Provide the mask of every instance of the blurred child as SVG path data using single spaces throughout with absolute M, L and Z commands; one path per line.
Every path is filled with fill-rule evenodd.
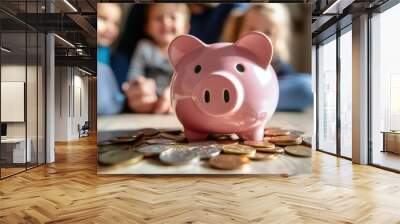
M 145 12 L 146 18 L 144 31 L 148 37 L 141 40 L 137 44 L 128 73 L 128 80 L 133 80 L 123 85 L 123 89 L 128 99 L 128 105 L 134 112 L 145 113 L 165 113 L 170 111 L 169 85 L 173 74 L 173 69 L 169 63 L 167 52 L 168 46 L 171 41 L 179 35 L 188 33 L 189 27 L 190 12 L 186 4 L 172 3 L 161 3 L 148 5 Z
M 113 72 L 110 66 L 110 47 L 119 34 L 119 26 L 121 18 L 121 10 L 118 4 L 111 3 L 99 3 L 97 6 L 97 69 L 97 78 L 98 82 L 97 91 L 97 109 L 99 115 L 109 115 L 121 112 L 124 104 L 125 98 L 121 92 L 116 80 Z
M 270 37 L 274 48 L 273 58 L 271 64 L 277 74 L 279 80 L 280 94 L 277 110 L 301 111 L 312 105 L 313 99 L 311 88 L 311 77 L 307 74 L 296 74 L 289 63 L 290 61 L 289 48 L 291 24 L 290 15 L 287 9 L 284 5 L 276 3 L 260 3 L 258 4 L 252 4 L 246 11 L 241 14 L 233 14 L 226 24 L 222 39 L 228 42 L 234 42 L 243 35 L 251 31 L 260 31 Z

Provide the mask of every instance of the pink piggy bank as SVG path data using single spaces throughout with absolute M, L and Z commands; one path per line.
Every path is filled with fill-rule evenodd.
M 218 43 L 209 45 L 205 44 L 195 37 L 188 35 L 181 35 L 172 41 L 168 50 L 169 59 L 175 72 L 171 82 L 171 94 L 172 106 L 178 118 L 183 125 L 186 138 L 190 141 L 197 141 L 204 140 L 208 135 L 217 133 L 222 134 L 235 133 L 245 140 L 263 141 L 264 127 L 275 111 L 279 96 L 279 89 L 276 75 L 270 64 L 273 51 L 270 39 L 262 33 L 252 32 L 244 36 L 234 43 Z

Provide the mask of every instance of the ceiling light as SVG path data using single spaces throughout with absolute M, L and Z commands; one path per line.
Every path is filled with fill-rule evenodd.
M 60 36 L 56 34 L 53 35 L 58 38 L 58 39 L 62 41 L 66 44 L 73 48 L 75 48 L 75 45 L 65 39 Z
M 84 73 L 90 76 L 91 76 L 93 75 L 89 72 L 85 70 L 78 67 L 78 71 L 79 70 Z
M 344 9 L 353 3 L 356 0 L 337 0 L 334 2 L 327 8 L 321 13 L 325 15 L 330 14 L 342 14 Z
M 7 53 L 10 53 L 12 51 L 4 47 L 1 47 L 1 49 L 0 47 L 1 51 L 3 51 Z
M 74 12 L 78 12 L 78 10 L 67 0 L 63 0 L 65 4 L 69 6 Z

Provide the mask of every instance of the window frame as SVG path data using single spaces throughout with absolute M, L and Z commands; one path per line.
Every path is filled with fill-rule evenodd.
M 315 115 L 316 117 L 315 122 L 316 120 L 315 128 L 316 132 L 315 136 L 316 150 L 325 153 L 352 161 L 352 158 L 342 155 L 341 150 L 341 129 L 340 106 L 341 101 L 340 92 L 341 71 L 340 62 L 341 59 L 340 54 L 340 40 L 341 36 L 347 33 L 352 31 L 352 27 L 351 16 L 348 15 L 339 20 L 326 30 L 332 29 L 332 27 L 336 27 L 336 32 L 330 34 L 322 39 L 317 39 L 316 46 L 315 56 L 316 64 L 315 75 L 316 73 L 316 101 L 315 105 L 316 107 L 316 111 Z M 319 137 L 319 125 L 320 119 L 319 114 L 320 110 L 319 106 L 320 94 L 319 92 L 320 78 L 319 70 L 320 66 L 318 62 L 319 58 L 319 51 L 320 45 L 325 44 L 332 41 L 336 41 L 336 99 L 336 152 L 334 153 L 328 151 L 320 148 Z

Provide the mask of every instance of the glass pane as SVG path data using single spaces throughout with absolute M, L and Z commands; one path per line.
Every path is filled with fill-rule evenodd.
M 1 35 L 1 47 L 8 50 L 1 50 L 1 121 L 4 126 L 4 132 L 2 132 L 1 148 L 2 166 L 2 177 L 8 176 L 16 173 L 25 170 L 26 161 L 30 162 L 30 158 L 31 153 L 29 145 L 26 140 L 25 98 L 26 84 L 26 32 L 13 33 L 7 33 L 3 32 Z
M 318 51 L 318 111 L 319 118 L 318 125 L 318 149 L 332 153 L 336 153 L 336 41 L 335 39 L 325 44 L 319 46 Z
M 340 77 L 340 109 L 341 131 L 341 137 L 340 135 L 341 143 L 341 155 L 351 158 L 352 156 L 352 34 L 351 30 L 340 37 L 340 66 L 341 70 Z
M 38 112 L 38 106 L 37 108 L 38 100 L 38 86 L 37 88 L 38 81 L 37 72 L 38 74 L 38 69 L 37 65 L 38 61 L 38 48 L 37 50 L 38 42 L 38 37 L 36 32 L 28 32 L 27 35 L 27 51 L 28 55 L 27 68 L 27 78 L 26 85 L 27 91 L 26 98 L 27 108 L 26 106 L 27 114 L 27 141 L 29 145 L 28 150 L 30 147 L 30 160 L 28 160 L 28 168 L 33 167 L 37 165 L 38 155 L 37 151 L 38 149 L 37 135 L 38 129 L 38 118 L 37 120 Z
M 399 99 L 400 91 L 400 64 L 398 60 L 398 52 L 400 52 L 400 45 L 397 43 L 400 38 L 400 34 L 397 29 L 392 28 L 397 27 L 400 20 L 400 5 L 397 5 L 392 8 L 380 14 L 374 15 L 371 20 L 372 24 L 372 77 L 371 84 L 372 98 L 371 102 L 372 106 L 371 116 L 372 124 L 372 163 L 398 170 L 400 170 L 400 103 Z M 386 134 L 381 132 L 387 132 Z

